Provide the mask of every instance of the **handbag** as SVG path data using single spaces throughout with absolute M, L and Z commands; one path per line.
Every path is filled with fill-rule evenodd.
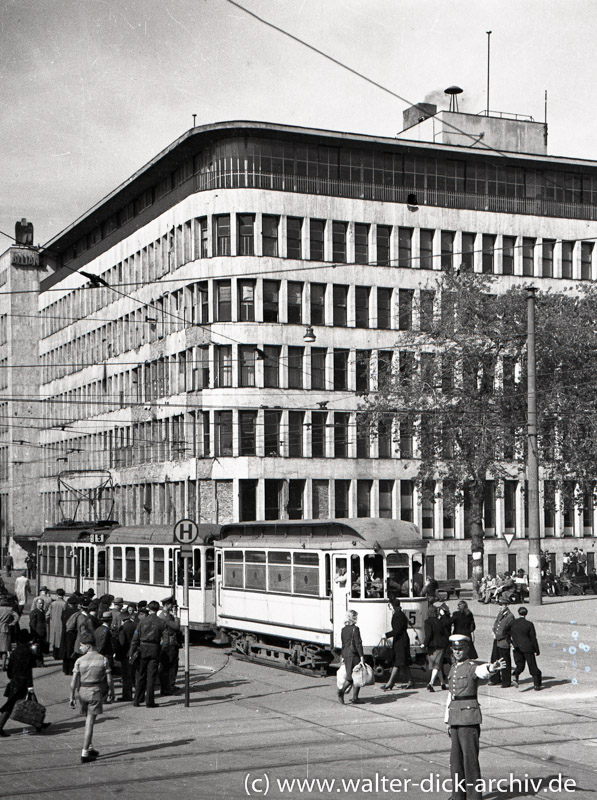
M 336 673 L 337 686 L 338 690 L 342 689 L 346 681 L 346 667 L 343 661 Z
M 363 664 L 359 664 L 355 666 L 352 672 L 352 677 L 355 688 L 360 688 L 364 686 L 373 685 L 375 682 L 375 676 L 373 670 L 367 663 Z
M 11 714 L 11 718 L 15 721 L 34 726 L 39 729 L 43 724 L 46 712 L 46 708 L 42 704 L 38 702 L 37 698 L 33 690 L 28 690 L 26 698 L 21 700 L 17 701 Z
M 382 637 L 378 645 L 372 649 L 372 654 L 376 660 L 381 661 L 389 661 L 392 657 L 393 649 L 388 640 L 384 637 Z

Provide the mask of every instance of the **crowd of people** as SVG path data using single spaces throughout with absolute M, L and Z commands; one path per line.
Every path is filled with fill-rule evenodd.
M 78 695 L 81 711 L 86 717 L 85 735 L 81 759 L 82 763 L 93 761 L 99 753 L 92 747 L 94 722 L 106 701 L 131 702 L 133 706 L 156 707 L 155 694 L 158 685 L 161 697 L 177 694 L 176 680 L 179 650 L 182 644 L 179 618 L 175 614 L 174 597 L 165 598 L 161 603 L 140 601 L 137 605 L 125 604 L 123 598 L 107 594 L 95 600 L 93 589 L 66 597 L 63 589 L 59 588 L 52 595 L 44 585 L 31 603 L 27 628 L 21 625 L 23 610 L 31 592 L 27 573 L 23 572 L 15 582 L 15 594 L 11 595 L 6 591 L 0 592 L 0 650 L 1 668 L 6 671 L 9 681 L 5 691 L 6 701 L 0 710 L 0 736 L 5 737 L 10 735 L 4 728 L 17 702 L 27 697 L 33 689 L 33 668 L 45 666 L 44 655 L 62 662 L 63 674 L 72 676 L 70 699 L 73 708 Z M 116 696 L 115 676 L 119 676 L 119 697 Z M 50 723 L 43 723 L 38 730 L 44 730 Z

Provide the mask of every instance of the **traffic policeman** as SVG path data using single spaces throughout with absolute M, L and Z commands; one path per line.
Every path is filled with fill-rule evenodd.
M 452 800 L 481 800 L 481 777 L 479 761 L 479 742 L 482 717 L 477 695 L 478 681 L 487 679 L 489 675 L 504 669 L 505 663 L 502 658 L 492 663 L 478 665 L 467 657 L 472 639 L 459 633 L 448 637 L 454 660 L 448 679 L 449 696 L 447 700 L 445 720 L 449 727 L 448 732 L 451 739 L 450 768 L 453 788 L 452 793 Z

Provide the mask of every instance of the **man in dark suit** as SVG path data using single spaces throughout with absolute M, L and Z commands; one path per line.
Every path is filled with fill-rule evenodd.
M 512 685 L 511 681 L 510 628 L 514 621 L 514 617 L 507 605 L 507 601 L 502 597 L 499 601 L 501 607 L 493 624 L 492 630 L 494 638 L 491 657 L 491 661 L 501 660 L 505 662 L 505 668 L 501 671 L 500 675 L 494 674 L 490 680 L 490 684 L 495 685 L 499 684 L 501 678 L 501 688 L 508 688 Z
M 526 664 L 533 679 L 535 690 L 541 690 L 542 674 L 537 665 L 536 658 L 540 653 L 534 624 L 526 619 L 527 613 L 526 607 L 520 607 L 518 611 L 519 616 L 511 625 L 509 630 L 513 646 L 513 655 L 515 663 L 515 668 L 512 673 L 513 682 L 517 687 L 519 682 L 519 676 L 524 670 Z

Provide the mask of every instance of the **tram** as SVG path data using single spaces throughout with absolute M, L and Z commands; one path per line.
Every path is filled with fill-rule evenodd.
M 160 525 L 136 526 L 120 526 L 115 522 L 95 524 L 64 523 L 45 530 L 38 545 L 39 583 L 54 591 L 61 586 L 67 594 L 92 590 L 97 598 L 107 594 L 123 598 L 125 602 L 136 603 L 142 600 L 161 600 L 167 595 L 174 595 L 179 606 L 183 601 L 183 562 L 179 554 L 179 545 L 174 543 L 172 526 Z M 213 597 L 214 555 L 213 541 L 219 534 L 220 525 L 199 525 L 199 535 L 192 547 L 189 580 L 189 624 L 191 629 L 211 633 L 215 624 L 215 610 Z
M 426 544 L 413 524 L 389 519 L 360 518 L 341 520 L 251 522 L 223 525 L 216 541 L 216 624 L 229 637 L 236 651 L 251 659 L 323 672 L 338 656 L 341 645 L 341 632 L 348 609 L 356 610 L 365 653 L 380 674 L 387 665 L 379 655 L 384 650 L 378 646 L 391 625 L 392 609 L 389 600 L 400 596 L 402 608 L 409 622 L 409 635 L 413 660 L 421 661 L 423 657 L 423 629 L 428 610 L 427 600 L 421 596 Z
M 338 662 L 343 624 L 348 608 L 357 611 L 365 653 L 379 674 L 388 666 L 380 644 L 391 625 L 392 610 L 389 600 L 398 596 L 408 620 L 412 660 L 423 659 L 423 630 L 428 608 L 427 600 L 421 596 L 426 544 L 413 524 L 389 519 L 360 519 L 245 522 L 221 525 L 199 524 L 199 536 L 193 544 L 189 578 L 189 626 L 193 630 L 218 634 L 218 642 L 231 642 L 236 654 L 281 666 L 323 672 L 331 664 Z M 39 583 L 54 591 L 61 586 L 67 593 L 93 591 L 97 597 L 108 593 L 132 603 L 161 599 L 172 593 L 182 607 L 184 575 L 179 546 L 174 543 L 171 525 L 119 526 L 115 521 L 95 524 L 63 523 L 45 530 L 38 545 Z

